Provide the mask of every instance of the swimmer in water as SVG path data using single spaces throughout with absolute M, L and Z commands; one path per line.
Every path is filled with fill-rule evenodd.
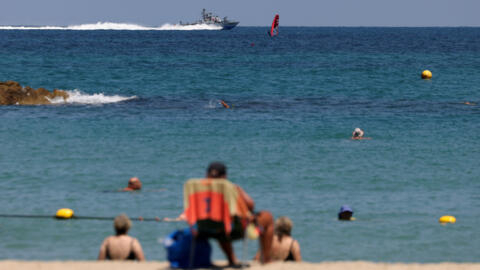
M 122 191 L 134 191 L 141 190 L 142 186 L 142 184 L 138 177 L 131 177 L 129 181 L 127 187 L 121 190 Z
M 370 139 L 372 139 L 368 137 L 364 137 L 364 131 L 359 128 L 355 128 L 355 129 L 352 134 L 352 138 L 351 139 L 355 140 Z
M 476 103 L 465 101 L 467 102 L 462 103 L 466 105 L 475 106 L 476 104 Z
M 225 101 L 221 100 L 219 100 L 223 107 L 229 109 L 230 107 Z
M 339 220 L 348 221 L 352 221 L 356 219 L 353 216 L 353 210 L 347 205 L 343 205 L 340 210 L 338 214 L 338 218 Z

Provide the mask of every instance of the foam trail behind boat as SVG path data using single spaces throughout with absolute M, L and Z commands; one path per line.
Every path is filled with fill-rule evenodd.
M 66 26 L 0 26 L 0 30 L 74 30 L 78 31 L 82 30 L 86 31 L 99 30 L 120 30 L 143 31 L 155 31 L 178 30 L 221 30 L 220 26 L 206 24 L 190 25 L 168 24 L 170 23 L 163 24 L 162 26 L 154 27 L 143 26 L 138 24 L 124 23 L 102 22 L 97 22 L 97 23 Z

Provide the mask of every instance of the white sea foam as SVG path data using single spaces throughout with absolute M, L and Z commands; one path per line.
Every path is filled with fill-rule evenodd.
M 149 27 L 136 24 L 126 23 L 100 22 L 95 23 L 65 26 L 0 26 L 0 30 L 130 30 L 134 31 L 143 30 L 157 31 L 168 30 L 219 30 L 223 28 L 215 25 L 202 24 L 194 25 L 187 25 L 171 24 L 167 23 L 157 27 Z
M 88 94 L 82 92 L 78 90 L 71 91 L 66 91 L 69 96 L 65 101 L 62 97 L 58 97 L 50 100 L 53 104 L 101 104 L 114 103 L 134 99 L 138 97 L 134 96 L 129 96 L 131 97 L 116 95 L 106 95 L 102 93 Z
M 0 26 L 0 30 L 65 30 L 66 27 L 52 26 Z
M 219 100 L 209 100 L 209 103 L 206 105 L 205 106 L 206 109 L 214 109 L 220 106 L 217 106 L 220 104 Z

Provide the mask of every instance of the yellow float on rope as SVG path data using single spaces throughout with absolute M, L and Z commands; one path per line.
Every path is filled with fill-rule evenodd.
M 428 70 L 424 70 L 421 75 L 422 79 L 431 79 L 432 77 L 432 72 Z
M 71 209 L 66 208 L 62 208 L 57 211 L 55 217 L 59 219 L 69 219 L 73 217 L 74 211 Z
M 439 218 L 439 223 L 445 224 L 446 223 L 454 223 L 456 222 L 456 218 L 453 216 L 443 216 Z

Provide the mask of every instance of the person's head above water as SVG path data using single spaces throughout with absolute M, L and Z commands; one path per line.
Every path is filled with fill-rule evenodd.
M 364 133 L 364 131 L 359 128 L 355 128 L 355 129 L 352 134 L 353 139 L 354 138 L 358 138 L 363 137 Z
M 127 187 L 122 190 L 124 191 L 128 191 L 141 190 L 142 186 L 142 184 L 138 177 L 131 177 L 129 181 Z
M 338 219 L 341 220 L 346 220 L 351 221 L 349 220 L 354 220 L 353 216 L 352 218 L 353 212 L 352 208 L 351 208 L 347 205 L 343 205 L 340 209 L 340 210 L 338 214 Z
M 223 163 L 219 162 L 213 162 L 208 165 L 207 172 L 206 171 L 207 178 L 226 178 L 227 174 L 227 169 L 225 165 Z
M 114 219 L 114 227 L 117 235 L 120 235 L 127 234 L 128 231 L 131 227 L 131 221 L 126 214 L 121 214 Z

